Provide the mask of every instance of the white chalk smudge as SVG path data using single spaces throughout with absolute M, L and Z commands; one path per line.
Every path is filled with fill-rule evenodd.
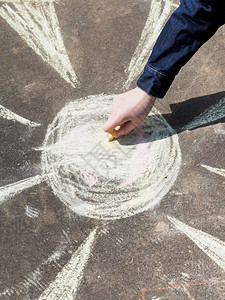
M 225 97 L 218 101 L 218 103 L 212 105 L 202 113 L 198 116 L 194 118 L 191 122 L 186 125 L 182 127 L 181 131 L 187 130 L 191 130 L 211 123 L 219 120 L 225 117 Z
M 105 235 L 109 233 L 109 229 L 107 227 L 103 227 L 100 232 L 100 233 L 105 234 Z
M 190 281 L 191 277 L 190 274 L 184 272 L 180 272 L 180 273 L 184 279 Z
M 23 191 L 31 187 L 41 183 L 41 182 L 45 180 L 45 177 L 40 175 L 39 175 L 19 181 L 5 186 L 0 187 L 0 204 L 14 197 Z
M 200 165 L 209 171 L 211 172 L 222 176 L 225 177 L 225 169 L 215 168 L 205 165 Z
M 23 284 L 23 285 L 27 291 L 30 287 L 35 286 L 38 290 L 42 290 L 43 288 L 43 284 L 41 283 L 42 275 L 41 277 L 41 272 L 39 268 L 36 269 L 36 270 L 27 276 L 26 276 L 24 281 Z
M 167 216 L 169 217 L 167 218 L 175 225 L 176 229 L 182 232 L 192 240 L 199 248 L 224 270 L 225 270 L 225 242 L 222 241 L 204 232 L 191 227 L 187 225 L 172 217 Z
M 27 85 L 24 86 L 25 90 L 28 90 L 32 88 L 35 84 L 35 82 L 34 82 L 32 83 L 31 83 Z
M 14 113 L 10 110 L 1 105 L 0 106 L 0 117 L 1 117 L 5 119 L 15 121 L 20 123 L 24 125 L 27 125 L 31 127 L 37 127 L 42 125 L 38 123 L 36 123 L 20 116 Z
M 177 7 L 178 5 L 173 3 L 173 1 L 167 0 L 160 1 L 158 0 L 152 0 L 149 15 L 146 22 L 144 29 L 143 29 L 139 43 L 134 53 L 127 70 L 128 76 L 127 80 L 123 86 L 124 89 L 128 89 L 133 80 L 139 75 L 145 66 L 147 57 L 149 56 L 154 45 L 167 19 L 171 13 L 173 9 L 173 7 Z
M 24 295 L 28 293 L 29 293 L 30 288 L 34 287 L 35 286 L 38 290 L 42 291 L 47 288 L 47 286 L 46 279 L 44 282 L 42 275 L 43 267 L 49 266 L 49 264 L 55 265 L 56 266 L 62 268 L 59 264 L 58 261 L 61 256 L 65 253 L 66 245 L 61 244 L 56 245 L 58 246 L 57 247 L 50 256 L 41 263 L 40 264 L 34 271 L 26 275 L 23 280 L 13 286 L 9 288 L 4 289 L 1 293 L 0 291 L 0 297 L 3 296 L 9 296 L 13 297 L 13 300 L 16 296 L 14 295 Z
M 96 234 L 97 230 L 98 229 L 94 229 L 90 234 L 86 240 L 78 249 L 72 256 L 70 260 L 62 269 L 58 274 L 56 278 L 41 295 L 38 300 L 71 299 L 75 299 L 76 293 L 83 276 L 83 271 L 88 260 L 92 249 Z
M 56 248 L 52 253 L 47 259 L 45 263 L 45 264 L 52 263 L 52 262 L 56 265 L 61 267 L 59 263 L 58 262 L 58 261 L 62 256 L 63 255 L 66 253 L 66 244 L 65 244 L 61 241 L 62 242 L 58 244 Z M 70 243 L 72 242 L 70 241 L 69 241 Z M 68 243 L 68 240 L 67 241 Z
M 38 218 L 39 214 L 40 213 L 38 209 L 35 208 L 30 206 L 31 205 L 26 205 L 25 210 L 25 214 L 29 217 L 35 219 L 33 218 Z
M 214 131 L 216 134 L 220 134 L 225 135 L 225 129 L 223 128 L 224 126 L 223 127 L 221 123 L 219 123 L 219 125 L 218 123 L 216 127 L 215 125 Z
M 42 59 L 56 70 L 62 78 L 74 87 L 79 84 L 75 73 L 71 65 L 61 34 L 59 24 L 54 7 L 53 1 L 39 1 L 12 1 L 11 5 L 5 4 L 0 9 L 0 16 L 6 20 L 9 25 L 13 28 Z
M 19 295 L 23 295 L 28 292 L 31 287 L 35 287 L 36 289 L 40 291 L 44 289 L 45 287 L 43 283 L 42 282 L 41 269 L 38 267 L 36 270 L 24 277 L 23 281 L 21 282 L 10 288 L 5 289 L 4 291 L 0 293 L 0 297 L 3 296 L 8 296 L 12 297 L 9 299 L 13 299 L 18 298 Z
M 42 169 L 45 174 L 53 174 L 47 178 L 47 182 L 57 197 L 77 214 L 89 217 L 108 220 L 124 218 L 155 207 L 170 189 L 177 178 L 181 162 L 181 156 L 178 137 L 175 132 L 156 109 L 151 112 L 150 117 L 145 120 L 142 127 L 144 134 L 142 142 L 136 132 L 113 142 L 108 143 L 107 134 L 103 132 L 101 125 L 107 117 L 111 109 L 111 101 L 115 95 L 97 95 L 82 98 L 68 104 L 61 110 L 48 127 L 42 149 Z M 140 150 L 146 152 L 145 166 L 141 166 L 139 174 L 135 175 L 137 152 Z M 127 180 L 131 184 L 121 187 L 121 183 Z M 84 171 L 91 175 L 84 180 Z M 101 102 L 101 110 L 98 109 Z
M 52 262 L 53 261 L 55 263 L 57 263 L 57 259 L 58 261 L 59 259 L 62 255 L 63 254 L 62 251 L 54 251 L 50 256 L 48 259 L 48 262 Z
M 116 244 L 120 244 L 123 243 L 123 239 L 121 238 L 117 238 L 116 240 Z

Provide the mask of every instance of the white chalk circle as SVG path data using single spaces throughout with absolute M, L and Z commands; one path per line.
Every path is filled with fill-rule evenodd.
M 96 95 L 76 100 L 65 106 L 57 115 L 48 127 L 43 146 L 42 159 L 43 171 L 47 178 L 47 182 L 57 197 L 77 214 L 98 219 L 110 220 L 128 217 L 155 207 L 168 192 L 178 176 L 181 163 L 181 153 L 177 134 L 155 108 L 144 122 L 141 129 L 110 143 L 107 141 L 108 135 L 102 130 L 101 126 L 108 116 L 111 110 L 113 95 Z

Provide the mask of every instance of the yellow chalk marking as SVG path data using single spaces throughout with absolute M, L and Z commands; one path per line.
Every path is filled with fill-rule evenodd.
M 107 138 L 106 140 L 101 143 L 101 144 L 105 151 L 107 151 L 113 148 L 117 148 L 118 146 L 118 142 L 114 141 L 113 143 L 109 143 Z
M 114 129 L 112 130 L 114 131 L 110 132 L 111 136 L 108 140 L 109 143 L 111 141 L 115 138 L 116 130 L 117 132 L 120 128 L 120 126 L 118 126 Z

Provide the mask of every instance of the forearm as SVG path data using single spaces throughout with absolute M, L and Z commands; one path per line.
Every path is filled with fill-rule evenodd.
M 149 94 L 159 98 L 164 97 L 172 82 L 179 71 L 205 42 L 214 34 L 219 27 L 225 23 L 224 11 L 225 7 L 225 1 L 213 0 L 182 0 L 180 5 L 171 16 L 161 33 L 154 47 L 151 55 L 147 62 L 143 73 L 140 77 L 137 83 L 138 86 Z

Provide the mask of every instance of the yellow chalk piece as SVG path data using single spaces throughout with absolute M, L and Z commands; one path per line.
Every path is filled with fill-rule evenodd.
M 108 140 L 108 142 L 112 141 L 115 137 L 116 130 L 117 132 L 120 128 L 120 126 L 117 126 L 111 133 L 110 131 L 111 136 Z
M 111 133 L 111 136 L 108 140 L 108 142 L 112 141 L 115 137 L 114 133 Z

